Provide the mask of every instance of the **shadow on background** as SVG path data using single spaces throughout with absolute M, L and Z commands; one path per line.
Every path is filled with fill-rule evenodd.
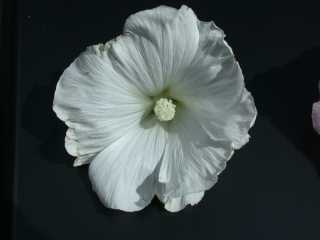
M 318 81 L 320 80 L 320 74 L 319 67 L 315 67 L 319 64 L 320 47 L 315 47 L 304 52 L 298 57 L 284 66 L 272 68 L 271 70 L 256 76 L 248 83 L 248 87 L 252 93 L 255 99 L 259 114 L 266 116 L 280 132 L 284 134 L 300 151 L 305 154 L 315 167 L 319 176 L 320 174 L 320 159 L 319 157 L 320 137 L 312 128 L 311 116 L 312 104 L 319 99 Z M 266 149 L 271 151 L 273 149 Z
M 64 138 L 66 130 L 67 129 L 63 122 L 58 119 L 52 109 L 53 98 L 56 85 L 58 79 L 61 74 L 60 71 L 52 74 L 51 79 L 40 84 L 36 83 L 27 98 L 23 107 L 22 116 L 22 127 L 40 142 L 39 150 L 42 156 L 47 160 L 53 163 L 60 164 L 65 164 L 72 167 L 72 159 L 66 152 L 64 148 Z
M 64 139 L 67 128 L 63 122 L 56 116 L 52 109 L 53 98 L 56 84 L 61 74 L 60 71 L 52 74 L 49 80 L 41 83 L 42 84 L 36 83 L 29 94 L 23 106 L 22 117 L 22 128 L 34 137 L 40 142 L 39 151 L 42 157 L 51 164 L 61 164 L 76 171 L 87 191 L 97 212 L 112 218 L 117 218 L 120 222 L 123 212 L 106 208 L 103 205 L 98 198 L 96 194 L 92 189 L 88 176 L 88 167 L 84 166 L 76 168 L 72 166 L 74 158 L 67 153 L 64 147 Z M 151 208 L 163 209 L 162 205 L 158 199 L 153 199 Z M 135 213 L 132 215 L 147 215 L 149 211 L 153 211 L 148 207 L 146 208 L 150 210 Z
M 35 83 L 35 84 L 27 98 L 23 107 L 22 116 L 22 128 L 34 137 L 40 142 L 39 148 L 39 152 L 43 158 L 51 164 L 61 164 L 76 171 L 83 184 L 91 197 L 93 203 L 98 212 L 103 213 L 105 209 L 95 194 L 92 190 L 88 177 L 88 170 L 86 166 L 75 168 L 72 166 L 74 158 L 67 153 L 64 146 L 64 140 L 67 127 L 55 114 L 52 109 L 53 98 L 57 82 L 61 73 L 57 72 L 52 74 L 49 80 L 42 83 Z M 107 215 L 117 215 L 117 211 L 112 212 L 107 209 Z

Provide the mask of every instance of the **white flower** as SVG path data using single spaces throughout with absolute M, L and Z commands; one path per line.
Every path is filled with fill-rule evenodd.
M 235 149 L 242 147 L 249 139 L 248 130 L 253 124 L 257 114 L 253 99 L 249 92 L 245 89 L 243 75 L 230 47 L 224 40 L 224 33 L 212 22 L 203 22 L 198 20 L 192 9 L 182 6 L 179 10 L 169 7 L 161 6 L 154 9 L 139 12 L 130 16 L 126 21 L 122 35 L 106 43 L 88 47 L 64 72 L 59 80 L 56 89 L 53 108 L 59 118 L 65 122 L 68 128 L 65 139 L 65 146 L 68 153 L 76 157 L 74 167 L 89 163 L 89 176 L 93 187 L 105 207 L 127 211 L 138 211 L 147 206 L 155 195 L 165 204 L 166 209 L 173 212 L 181 210 L 188 204 L 196 204 L 202 199 L 204 192 L 213 186 Z

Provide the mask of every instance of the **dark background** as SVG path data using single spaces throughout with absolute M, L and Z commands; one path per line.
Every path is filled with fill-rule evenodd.
M 312 103 L 318 99 L 317 85 L 320 78 L 320 26 L 319 7 L 306 1 L 256 1 L 122 1 L 92 0 L 88 1 L 44 0 L 7 1 L 0 2 L 1 12 L 1 119 L 3 145 L 1 178 L 3 183 L 4 207 L 8 212 L 5 222 L 5 232 L 17 239 L 132 239 L 214 239 L 221 240 L 238 239 L 307 240 L 320 239 L 319 226 L 320 208 L 320 137 L 312 129 L 310 116 Z M 257 121 L 251 132 L 251 142 L 236 153 L 216 184 L 196 207 L 188 207 L 181 212 L 174 214 L 166 212 L 157 200 L 141 212 L 125 213 L 104 208 L 98 200 L 89 183 L 86 166 L 79 168 L 72 168 L 72 158 L 65 152 L 63 144 L 66 127 L 55 116 L 51 109 L 54 91 L 59 75 L 76 56 L 88 45 L 106 41 L 121 33 L 125 19 L 134 12 L 163 4 L 178 7 L 183 3 L 194 9 L 200 20 L 212 20 L 228 34 L 226 39 L 232 47 L 242 67 L 249 91 L 253 93 L 259 113 Z

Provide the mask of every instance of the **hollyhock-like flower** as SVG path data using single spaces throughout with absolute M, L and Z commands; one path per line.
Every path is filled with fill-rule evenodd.
M 130 16 L 125 23 L 123 34 L 106 43 L 88 47 L 63 73 L 57 84 L 54 100 L 53 108 L 58 117 L 68 126 L 65 139 L 65 147 L 69 154 L 76 157 L 74 166 L 89 164 L 89 177 L 95 192 L 106 207 L 128 211 L 138 211 L 147 206 L 156 195 L 164 204 L 166 209 L 173 212 L 181 210 L 188 204 L 194 205 L 202 199 L 205 191 L 215 184 L 219 175 L 234 152 L 249 141 L 248 129 L 253 125 L 257 114 L 253 99 L 245 87 L 242 73 L 231 49 L 224 39 L 225 35 L 213 22 L 199 21 L 192 10 L 184 5 L 179 9 L 163 6 L 139 12 Z
M 316 102 L 315 102 L 312 107 L 312 119 L 313 127 L 318 134 L 320 134 L 320 101 Z M 320 88 L 320 81 L 319 83 L 319 90 Z

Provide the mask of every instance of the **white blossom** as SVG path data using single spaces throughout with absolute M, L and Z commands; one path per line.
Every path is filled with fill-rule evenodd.
M 89 177 L 95 192 L 106 207 L 128 211 L 138 211 L 147 206 L 155 195 L 161 200 L 168 211 L 177 212 L 189 204 L 194 205 L 202 199 L 205 192 L 216 183 L 218 175 L 222 172 L 235 150 L 241 148 L 249 139 L 248 131 L 254 123 L 257 113 L 252 96 L 245 88 L 243 75 L 231 49 L 225 41 L 223 31 L 212 22 L 199 21 L 192 10 L 184 5 L 179 9 L 163 6 L 152 9 L 139 12 L 130 16 L 125 23 L 123 34 L 104 44 L 100 44 L 89 47 L 66 68 L 57 84 L 53 106 L 55 113 L 68 127 L 65 139 L 65 147 L 69 154 L 76 157 L 74 166 L 89 164 Z

